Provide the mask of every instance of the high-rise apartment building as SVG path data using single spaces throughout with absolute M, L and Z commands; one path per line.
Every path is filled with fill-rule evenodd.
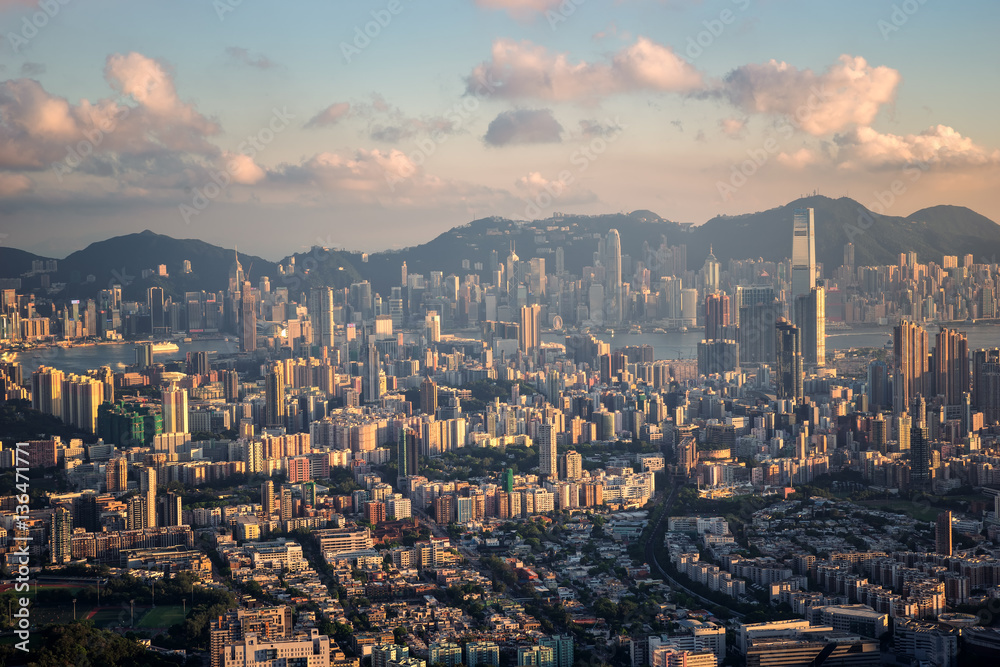
M 796 296 L 794 302 L 794 324 L 798 327 L 800 338 L 799 345 L 804 364 L 811 369 L 825 366 L 826 351 L 825 346 L 825 324 L 826 320 L 825 311 L 826 292 L 824 286 L 815 286 L 807 294 Z
M 527 354 L 537 350 L 540 344 L 540 321 L 541 309 L 539 305 L 535 304 L 530 306 L 523 306 L 520 310 L 519 347 L 522 353 Z
M 964 394 L 970 391 L 971 376 L 970 369 L 970 361 L 967 336 L 955 330 L 942 327 L 935 337 L 935 348 L 932 355 L 931 364 L 933 369 L 934 387 L 934 394 L 944 396 L 946 405 L 958 405 L 962 403 Z
M 313 287 L 310 291 L 308 307 L 312 328 L 312 342 L 313 346 L 334 348 L 334 304 L 333 289 L 328 286 Z
M 903 320 L 894 329 L 893 337 L 894 351 L 893 391 L 894 397 L 894 410 L 897 414 L 907 410 L 916 396 L 927 396 L 930 392 L 929 358 L 928 335 L 925 329 L 911 321 Z
M 984 417 L 984 424 L 993 425 L 1000 421 L 1000 348 L 974 350 L 972 357 L 972 407 L 982 412 Z
M 935 537 L 936 553 L 942 555 L 951 556 L 953 552 L 952 529 L 952 515 L 951 511 L 943 511 L 938 514 L 935 526 Z
M 555 427 L 551 424 L 541 424 L 538 428 L 538 435 L 539 457 L 540 474 L 544 476 L 549 480 L 553 480 L 557 479 L 557 450 L 555 434 Z
M 267 376 L 265 382 L 265 421 L 267 427 L 284 426 L 285 422 L 285 383 L 284 372 L 280 365 L 275 364 Z
M 163 433 L 189 433 L 188 393 L 186 388 L 177 388 L 173 387 L 163 390 L 161 395 L 163 428 Z

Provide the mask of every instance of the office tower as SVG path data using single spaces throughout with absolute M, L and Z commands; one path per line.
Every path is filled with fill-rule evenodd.
M 160 497 L 158 502 L 159 512 L 158 520 L 156 525 L 165 527 L 182 525 L 182 497 L 173 492 L 168 492 Z
M 146 506 L 147 499 L 145 495 L 139 495 L 128 498 L 126 503 L 127 521 L 127 530 L 137 530 L 150 527 L 148 522 L 149 516 L 147 505 Z
M 419 459 L 418 444 L 415 440 L 415 432 L 406 428 L 401 428 L 397 444 L 397 462 L 398 478 L 410 477 L 418 474 L 418 463 Z
M 72 559 L 71 549 L 72 523 L 72 513 L 67 508 L 60 506 L 54 509 L 52 514 L 49 544 L 50 550 L 50 562 L 54 564 L 66 564 Z
M 932 361 L 934 384 L 934 395 L 944 395 L 946 405 L 957 405 L 962 402 L 964 394 L 970 391 L 970 367 L 967 335 L 958 331 L 942 327 L 936 335 L 935 348 L 932 354 Z
M 796 209 L 793 214 L 792 267 L 792 298 L 808 294 L 815 286 L 815 270 L 816 266 L 814 216 L 814 208 Z
M 284 372 L 280 365 L 275 364 L 267 375 L 265 383 L 265 425 L 269 427 L 285 426 L 285 383 Z
M 529 294 L 537 301 L 543 300 L 546 295 L 546 285 L 545 262 L 545 258 L 532 258 L 529 262 Z
M 876 360 L 869 364 L 867 375 L 867 391 L 869 407 L 869 411 L 876 412 L 891 407 L 891 398 L 889 392 L 889 378 L 888 367 L 884 361 Z
M 730 297 L 726 294 L 708 294 L 705 300 L 705 340 L 724 339 L 728 337 L 728 328 L 730 324 Z
M 926 396 L 929 392 L 929 358 L 928 335 L 925 329 L 914 323 L 903 319 L 894 329 L 893 338 L 894 352 L 893 390 L 894 410 L 897 414 L 908 409 L 914 397 L 919 395 Z
M 156 510 L 157 472 L 155 468 L 148 467 L 140 469 L 140 491 L 144 499 L 145 508 L 147 512 L 147 527 L 154 527 L 157 525 L 156 516 Z
M 608 233 L 605 246 L 605 256 L 604 260 L 605 276 L 605 322 L 613 325 L 622 323 L 623 307 L 622 298 L 621 240 L 618 229 L 611 229 Z
M 365 397 L 367 402 L 371 403 L 379 400 L 384 392 L 384 381 L 385 377 L 382 372 L 380 355 L 378 353 L 377 346 L 373 343 L 367 344 L 367 356 L 365 364 L 366 376 L 366 380 L 364 388 L 367 393 Z
M 849 269 L 853 269 L 855 262 L 855 246 L 850 242 L 844 245 L 844 256 L 843 265 Z
M 243 268 L 239 260 L 238 254 L 238 250 L 234 247 L 234 262 L 231 266 L 229 274 L 228 289 L 230 293 L 238 292 L 242 289 L 245 282 L 245 276 Z
M 135 366 L 141 370 L 152 366 L 154 360 L 152 343 L 143 343 L 135 347 Z
M 193 375 L 204 376 L 208 376 L 211 370 L 208 357 L 208 352 L 202 351 L 188 352 L 187 358 L 188 373 Z
M 738 342 L 731 340 L 717 340 L 702 340 L 697 344 L 698 373 L 705 376 L 735 371 L 740 367 L 740 348 Z
M 276 513 L 276 501 L 274 491 L 274 482 L 269 480 L 261 484 L 261 499 L 262 511 L 265 518 L 269 517 Z
M 947 556 L 951 556 L 953 552 L 952 515 L 951 511 L 942 511 L 937 516 L 935 528 L 935 535 L 936 553 Z
M 972 367 L 973 378 L 972 391 L 972 404 L 975 409 L 982 412 L 984 417 L 984 424 L 992 425 L 1000 421 L 1000 347 L 990 349 L 978 349 L 973 352 Z
M 242 286 L 241 297 L 241 318 L 240 316 L 241 347 L 240 351 L 244 353 L 254 353 L 257 347 L 256 334 L 257 330 L 256 325 L 257 314 L 256 299 L 251 286 L 249 282 L 244 282 Z
M 720 287 L 721 264 L 714 255 L 712 251 L 712 247 L 710 244 L 710 250 L 701 271 L 702 279 L 702 286 L 705 294 L 712 294 L 718 291 Z
M 799 345 L 804 364 L 810 368 L 825 367 L 825 288 L 821 286 L 810 288 L 809 293 L 794 297 L 794 324 L 798 327 L 800 335 Z
M 769 286 L 737 286 L 736 291 L 736 307 L 738 315 L 738 326 L 741 364 L 773 364 L 775 360 L 775 346 L 774 325 L 781 313 L 781 306 L 775 297 L 773 288 Z
M 437 310 L 431 310 L 426 313 L 424 322 L 425 338 L 427 344 L 436 343 L 440 341 L 441 335 L 441 317 Z
M 167 328 L 165 323 L 164 294 L 163 288 L 154 286 L 147 289 L 147 308 L 150 314 L 151 322 L 151 334 L 156 335 L 166 333 Z
M 883 453 L 886 453 L 888 440 L 888 425 L 881 411 L 871 423 L 871 443 L 874 448 Z
M 438 403 L 438 392 L 436 383 L 429 376 L 425 376 L 420 388 L 420 404 L 421 412 L 432 416 L 436 414 Z
M 541 309 L 539 305 L 535 304 L 530 306 L 523 306 L 520 310 L 519 348 L 523 353 L 528 354 L 536 351 L 540 344 L 540 317 Z
M 181 388 L 172 388 L 163 390 L 162 395 L 162 409 L 163 433 L 189 433 L 188 410 L 188 398 L 187 389 Z
M 555 434 L 555 427 L 551 424 L 541 424 L 538 428 L 539 461 L 540 475 L 544 476 L 547 480 L 553 480 L 557 479 L 557 448 Z
M 918 423 L 914 422 L 910 429 L 910 481 L 912 489 L 923 490 L 928 490 L 930 485 L 930 465 L 931 453 L 929 435 L 926 427 Z
M 782 318 L 775 324 L 776 350 L 777 363 L 776 376 L 777 398 L 792 400 L 798 402 L 803 396 L 803 382 L 802 357 L 799 351 L 799 333 L 797 327 Z

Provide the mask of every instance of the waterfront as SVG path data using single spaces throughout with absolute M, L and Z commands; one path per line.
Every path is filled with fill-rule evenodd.
M 636 334 L 628 333 L 616 334 L 612 337 L 610 333 L 595 334 L 600 340 L 613 343 L 613 347 L 648 344 L 654 348 L 654 356 L 655 360 L 668 359 L 697 359 L 697 344 L 705 337 L 701 328 L 686 332 L 646 333 Z M 851 330 L 829 330 L 826 337 L 826 351 L 845 350 L 856 348 L 883 348 L 892 338 L 892 326 Z M 953 327 L 968 334 L 969 349 L 1000 347 L 1000 326 L 991 324 Z M 565 333 L 548 332 L 541 335 L 543 342 L 564 343 Z M 930 343 L 932 347 L 937 326 L 928 325 Z
M 13 360 L 21 364 L 25 371 L 29 373 L 41 365 L 53 367 L 68 373 L 81 373 L 104 366 L 110 366 L 115 372 L 120 372 L 127 366 L 135 364 L 135 342 L 110 344 L 106 343 L 73 347 L 46 347 L 15 354 Z M 206 351 L 212 354 L 230 354 L 238 352 L 238 345 L 234 340 L 214 339 L 210 340 L 194 340 L 190 342 L 177 341 L 178 351 L 154 353 L 154 362 L 161 363 L 185 359 L 188 352 Z

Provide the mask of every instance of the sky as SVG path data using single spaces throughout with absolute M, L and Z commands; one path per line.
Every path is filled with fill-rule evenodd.
M 841 0 L 837 2 L 774 0 L 383 0 L 264 2 L 258 0 L 0 0 L 0 244 L 60 258 L 97 240 L 147 229 L 178 238 L 197 238 L 275 259 L 318 245 L 369 252 L 415 245 L 473 219 L 495 215 L 521 220 L 547 218 L 557 212 L 593 214 L 649 209 L 671 221 L 701 223 L 715 216 L 763 211 L 809 193 L 849 197 L 887 214 L 904 216 L 937 204 L 963 205 L 1000 221 L 1000 128 L 997 124 L 1000 3 L 986 0 Z

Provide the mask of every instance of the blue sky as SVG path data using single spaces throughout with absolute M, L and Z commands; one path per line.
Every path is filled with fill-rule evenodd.
M 756 211 L 785 203 L 806 192 L 851 196 L 867 206 L 896 189 L 884 212 L 897 216 L 940 203 L 965 205 L 1000 221 L 1000 133 L 989 112 L 998 107 L 996 26 L 1000 24 L 1000 4 L 987 2 L 794 2 L 790 0 L 472 0 L 266 3 L 250 0 L 156 2 L 95 0 L 0 0 L 0 66 L 0 243 L 58 257 L 110 235 L 148 229 L 178 237 L 197 237 L 275 258 L 317 244 L 371 251 L 414 244 L 476 217 L 496 214 L 521 220 L 559 212 L 597 213 L 648 208 L 672 220 L 700 223 L 715 215 Z M 357 29 L 375 35 L 355 43 Z

